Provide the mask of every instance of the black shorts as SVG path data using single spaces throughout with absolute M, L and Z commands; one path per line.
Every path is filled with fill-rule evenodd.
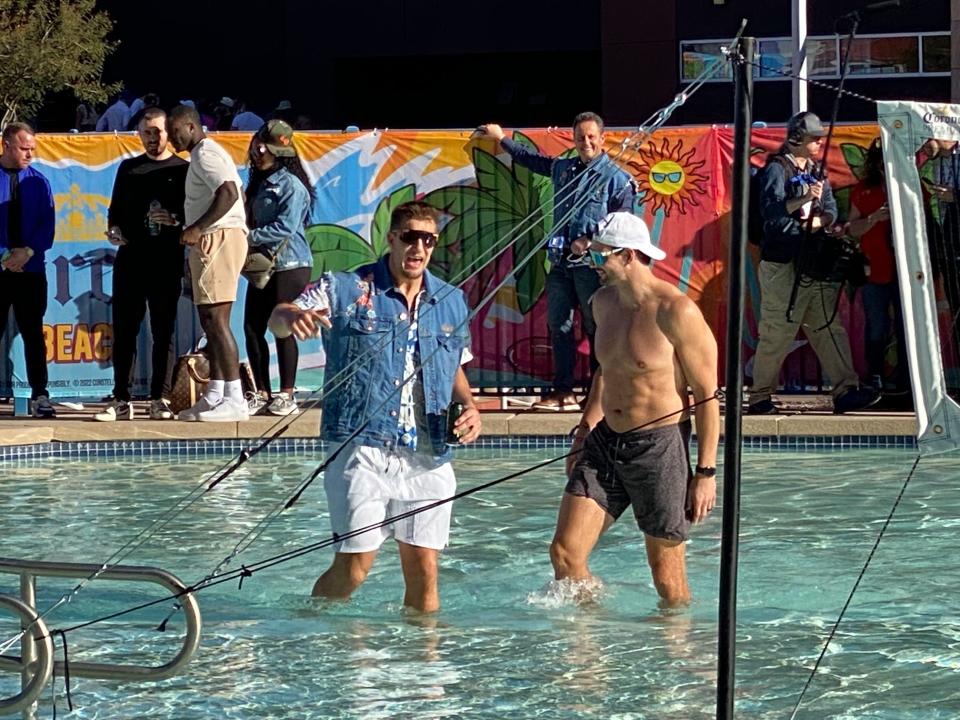
M 689 483 L 692 477 L 688 450 L 691 428 L 690 420 L 678 424 L 620 434 L 613 432 L 603 419 L 586 438 L 583 453 L 575 465 L 565 490 L 572 495 L 593 499 L 616 520 L 628 506 L 632 505 L 638 526 L 645 534 L 658 538 L 681 541 L 688 539 L 690 523 L 686 508 Z

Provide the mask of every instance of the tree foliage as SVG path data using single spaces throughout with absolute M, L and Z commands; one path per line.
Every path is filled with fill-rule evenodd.
M 107 38 L 113 27 L 112 19 L 104 12 L 95 9 L 95 0 L 0 0 L 0 109 L 4 125 L 20 116 L 28 116 L 41 106 L 49 93 L 70 90 L 79 100 L 102 103 L 117 88 L 102 84 L 101 78 L 104 62 L 117 45 Z

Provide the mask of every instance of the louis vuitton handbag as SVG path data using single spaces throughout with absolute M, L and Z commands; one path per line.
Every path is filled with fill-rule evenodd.
M 171 409 L 175 414 L 191 407 L 198 402 L 210 379 L 210 369 L 209 360 L 205 352 L 196 350 L 183 355 L 177 360 L 173 374 L 172 387 L 169 400 Z

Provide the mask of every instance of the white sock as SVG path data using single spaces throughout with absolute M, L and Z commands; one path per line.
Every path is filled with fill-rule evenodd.
M 224 388 L 225 384 L 223 380 L 219 380 L 213 379 L 208 384 L 204 396 L 209 404 L 212 406 L 219 404 L 222 400 L 224 396 Z
M 239 403 L 243 403 L 244 399 L 241 381 L 238 379 L 231 381 L 226 381 L 224 387 L 223 393 L 226 399 Z

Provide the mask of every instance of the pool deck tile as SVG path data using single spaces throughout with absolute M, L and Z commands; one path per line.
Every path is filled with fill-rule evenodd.
M 195 423 L 141 419 L 104 423 L 92 421 L 92 414 L 102 407 L 99 403 L 79 412 L 59 408 L 57 420 L 14 418 L 10 411 L 0 409 L 0 445 L 30 445 L 53 442 L 76 442 L 138 440 L 184 440 L 254 438 L 262 436 L 275 429 L 278 422 L 290 420 L 268 416 L 257 416 L 244 423 Z M 912 413 L 866 412 L 836 416 L 812 404 L 811 409 L 799 413 L 763 416 L 744 416 L 741 430 L 746 437 L 859 436 L 913 436 L 916 431 L 916 419 Z M 494 406 L 483 412 L 484 435 L 489 437 L 502 436 L 566 436 L 581 417 L 577 412 L 542 412 L 527 410 L 502 410 Z M 296 438 L 314 438 L 318 436 L 320 411 L 309 410 L 296 417 L 291 427 L 281 437 Z

